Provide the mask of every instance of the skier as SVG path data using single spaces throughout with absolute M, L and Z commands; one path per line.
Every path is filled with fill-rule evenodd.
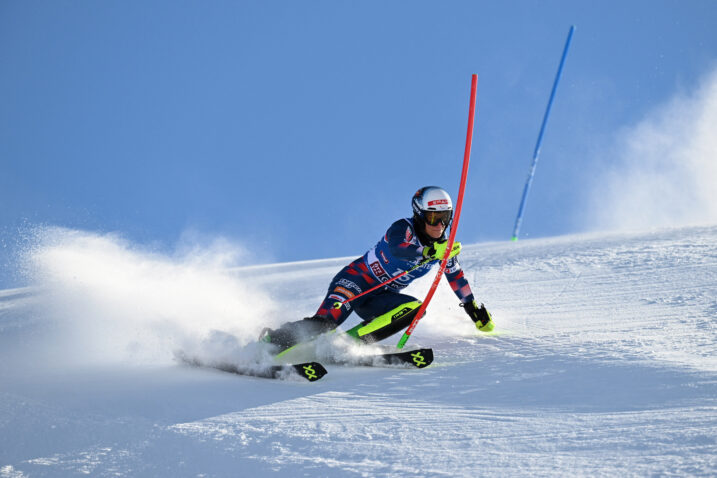
M 420 188 L 414 195 L 412 201 L 413 217 L 401 219 L 393 223 L 380 241 L 366 253 L 343 268 L 333 279 L 329 286 L 327 294 L 315 315 L 298 321 L 286 323 L 276 330 L 264 329 L 259 340 L 276 345 L 280 352 L 298 343 L 309 340 L 342 324 L 354 309 L 363 322 L 346 333 L 365 343 L 373 343 L 384 339 L 409 326 L 421 306 L 421 301 L 400 291 L 414 280 L 428 273 L 433 265 L 441 261 L 447 248 L 446 231 L 452 220 L 453 210 L 451 198 L 444 189 L 433 186 Z M 445 274 L 460 303 L 479 331 L 488 332 L 494 329 L 492 318 L 482 303 L 479 307 L 456 257 L 460 253 L 461 245 L 455 241 L 446 264 Z M 346 301 L 408 270 L 407 274 L 350 302 Z

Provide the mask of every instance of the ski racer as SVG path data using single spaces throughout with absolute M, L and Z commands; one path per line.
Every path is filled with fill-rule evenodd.
M 366 253 L 343 268 L 333 279 L 329 286 L 327 294 L 315 315 L 298 321 L 286 323 L 276 330 L 264 329 L 259 340 L 277 345 L 280 352 L 335 328 L 344 322 L 353 311 L 364 321 L 346 333 L 365 343 L 373 343 L 384 339 L 409 326 L 421 306 L 421 300 L 400 292 L 414 280 L 427 274 L 433 266 L 442 260 L 447 246 L 446 231 L 452 222 L 453 210 L 451 198 L 444 189 L 432 185 L 418 190 L 412 198 L 413 217 L 395 221 L 380 241 Z M 488 332 L 494 329 L 492 317 L 483 304 L 478 305 L 457 259 L 461 246 L 459 242 L 455 242 L 446 265 L 445 276 L 464 309 L 479 331 Z M 403 276 L 353 300 L 354 297 L 406 271 L 410 271 Z

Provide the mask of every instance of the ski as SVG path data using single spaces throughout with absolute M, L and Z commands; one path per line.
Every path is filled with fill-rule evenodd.
M 285 379 L 290 376 L 297 375 L 311 382 L 317 381 L 327 374 L 327 371 L 322 364 L 315 362 L 308 362 L 291 364 L 271 365 L 265 365 L 257 364 L 240 366 L 235 364 L 225 363 L 207 364 L 195 358 L 190 358 L 177 353 L 178 358 L 184 363 L 195 367 L 208 368 L 238 375 L 272 379 Z
M 433 350 L 430 348 L 423 348 L 414 350 L 401 352 L 394 352 L 361 356 L 345 360 L 338 361 L 336 362 L 345 365 L 368 366 L 392 366 L 411 365 L 418 368 L 425 368 L 433 362 Z

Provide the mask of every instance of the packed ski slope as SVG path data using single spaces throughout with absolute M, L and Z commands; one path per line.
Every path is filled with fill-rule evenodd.
M 407 346 L 433 346 L 436 362 L 424 370 L 326 366 L 330 373 L 319 382 L 249 378 L 181 366 L 171 359 L 177 347 L 215 359 L 248 360 L 262 355 L 249 342 L 262 326 L 313 313 L 331 277 L 347 260 L 337 259 L 216 271 L 177 259 L 136 252 L 122 241 L 78 233 L 39 246 L 34 253 L 35 287 L 0 292 L 0 477 L 51 476 L 516 476 L 716 476 L 717 465 L 717 227 L 693 227 L 638 234 L 578 236 L 465 246 L 460 260 L 475 291 L 493 313 L 499 333 L 478 336 L 445 282 Z M 420 297 L 429 286 L 429 278 L 411 288 Z

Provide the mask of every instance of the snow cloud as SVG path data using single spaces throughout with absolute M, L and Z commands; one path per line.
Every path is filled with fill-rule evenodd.
M 597 222 L 590 225 L 597 229 L 640 230 L 671 226 L 717 223 L 717 68 L 707 75 L 694 91 L 679 94 L 656 109 L 639 123 L 625 131 L 620 137 L 616 151 L 617 163 L 605 172 L 598 175 L 590 193 L 591 214 L 586 215 L 586 219 Z
M 41 229 L 36 246 L 28 254 L 28 267 L 33 283 L 38 289 L 39 315 L 54 324 L 49 346 L 70 362 L 129 361 L 140 363 L 169 362 L 177 348 L 199 354 L 204 348 L 222 354 L 235 352 L 258 336 L 263 318 L 270 317 L 274 306 L 266 294 L 241 277 L 241 273 L 231 267 L 247 255 L 242 247 L 222 238 L 197 247 L 190 235 L 184 237 L 173 256 L 145 250 L 116 235 L 86 232 L 53 227 Z

